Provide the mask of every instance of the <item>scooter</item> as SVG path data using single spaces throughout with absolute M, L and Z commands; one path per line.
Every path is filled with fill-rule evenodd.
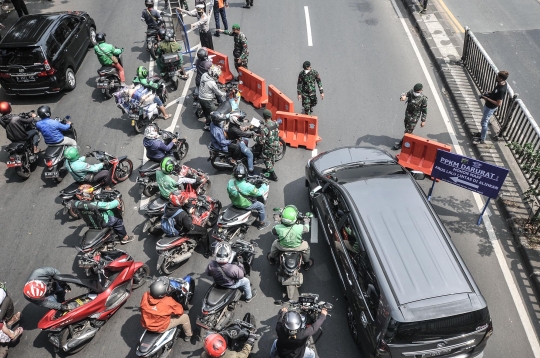
M 181 67 L 181 60 L 180 56 L 181 56 L 179 52 L 175 52 L 173 53 L 161 54 L 160 60 L 163 65 L 164 76 L 163 77 L 165 81 L 171 81 L 173 90 L 176 91 L 179 85 L 179 74 Z
M 97 88 L 101 90 L 104 95 L 106 99 L 110 99 L 115 92 L 119 91 L 122 87 L 119 73 L 115 66 L 104 66 L 97 70 L 99 78 L 96 78 Z M 122 54 L 117 56 L 119 64 L 123 67 Z
M 67 171 L 64 167 L 64 150 L 69 146 L 65 145 L 52 146 L 50 145 L 45 149 L 44 159 L 46 167 L 44 174 L 45 179 L 53 179 L 56 183 L 60 183 L 63 179 Z M 77 140 L 77 134 L 73 124 L 72 124 L 69 130 L 63 133 L 65 136 L 75 140 Z M 54 119 L 64 124 L 65 124 L 70 120 L 70 116 L 66 116 L 64 119 L 56 118 Z
M 34 154 L 32 137 L 27 139 L 27 140 L 19 142 L 12 142 L 5 148 L 9 156 L 6 164 L 7 168 L 15 168 L 17 175 L 24 179 L 28 179 L 32 173 L 31 164 L 35 163 L 38 158 L 38 154 Z M 20 117 L 29 118 L 34 111 L 19 114 Z M 35 123 L 32 123 L 25 126 L 27 131 L 35 129 Z M 37 134 L 39 143 L 40 138 L 39 134 Z
M 159 187 L 156 181 L 156 172 L 160 165 L 152 162 L 152 164 L 145 166 L 144 164 L 139 170 L 140 177 L 135 180 L 143 188 L 142 193 L 147 197 L 151 197 L 159 192 Z M 211 182 L 208 175 L 199 169 L 195 169 L 182 165 L 177 167 L 173 173 L 181 177 L 185 177 L 198 180 L 198 182 L 196 191 L 197 195 L 206 195 L 210 190 L 211 186 Z M 188 186 L 192 188 L 193 184 L 179 184 L 179 190 L 182 191 L 187 190 Z
M 97 266 L 98 276 L 97 280 L 80 279 L 72 275 L 59 275 L 60 281 L 77 285 L 88 289 L 88 293 L 76 297 L 63 303 L 71 309 L 67 312 L 53 310 L 49 310 L 43 318 L 38 322 L 38 328 L 49 332 L 48 336 L 49 342 L 53 345 L 56 352 L 60 351 L 71 354 L 81 351 L 85 347 L 112 315 L 118 311 L 131 295 L 132 290 L 143 285 L 150 272 L 149 267 L 142 262 L 135 262 L 131 256 L 124 252 L 114 253 L 115 257 L 112 261 L 101 260 L 92 262 Z

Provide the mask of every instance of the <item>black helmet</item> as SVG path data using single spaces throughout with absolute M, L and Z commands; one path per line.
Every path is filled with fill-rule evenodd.
M 173 42 L 174 40 L 174 31 L 171 29 L 167 29 L 165 35 L 165 41 L 169 42 Z
M 197 56 L 200 60 L 204 60 L 207 59 L 208 55 L 206 48 L 202 47 L 197 52 Z
M 154 0 L 145 0 L 145 6 L 148 7 L 154 7 Z
M 102 32 L 98 32 L 100 33 L 97 33 L 95 38 L 98 43 L 106 41 L 105 40 L 106 34 Z
M 242 180 L 246 178 L 248 172 L 244 164 L 242 162 L 234 167 L 233 172 L 234 177 L 238 180 Z
M 50 118 L 51 116 L 51 109 L 49 106 L 45 105 L 44 106 L 40 106 L 37 110 L 37 114 L 41 119 Z
M 216 125 L 220 125 L 225 119 L 225 115 L 218 111 L 212 111 L 210 115 L 212 122 Z
M 168 292 L 170 283 L 168 277 L 164 276 L 162 276 L 158 278 L 150 285 L 150 295 L 154 298 L 156 299 L 165 297 L 165 296 Z
M 289 335 L 293 336 L 297 334 L 298 331 L 302 324 L 302 320 L 301 316 L 298 312 L 294 311 L 288 311 L 285 315 L 283 319 L 283 323 L 285 327 L 289 334 Z
M 166 30 L 164 28 L 160 28 L 158 32 L 159 38 L 163 40 L 164 39 L 165 39 L 166 34 Z

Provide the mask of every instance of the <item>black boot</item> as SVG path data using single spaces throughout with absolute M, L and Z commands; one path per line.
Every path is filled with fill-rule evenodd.
M 396 143 L 392 148 L 393 150 L 397 150 L 401 149 L 403 140 L 400 140 L 402 141 Z
M 278 181 L 278 178 L 276 174 L 275 175 L 275 171 L 271 170 L 273 171 L 267 172 L 264 174 L 266 178 L 268 178 L 270 180 L 274 181 Z

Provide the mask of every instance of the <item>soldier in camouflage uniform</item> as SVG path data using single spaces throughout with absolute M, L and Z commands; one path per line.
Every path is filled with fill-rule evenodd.
M 311 65 L 309 61 L 305 61 L 303 64 L 303 71 L 301 71 L 298 77 L 297 90 L 298 100 L 302 101 L 302 105 L 304 109 L 305 114 L 310 115 L 312 114 L 313 108 L 317 104 L 316 85 L 319 87 L 319 91 L 322 99 L 324 99 L 324 96 L 322 84 L 319 73 L 315 70 L 311 68 Z
M 407 101 L 404 123 L 405 127 L 405 133 L 411 133 L 414 131 L 415 127 L 419 120 L 421 121 L 421 127 L 424 127 L 427 114 L 427 102 L 428 98 L 422 94 L 423 86 L 421 83 L 417 83 L 412 90 L 406 93 L 403 93 L 400 98 L 401 101 Z M 399 142 L 391 149 L 397 150 L 401 149 L 403 140 L 403 139 Z
M 249 52 L 248 48 L 247 39 L 245 35 L 240 30 L 240 25 L 235 23 L 232 27 L 232 32 L 227 30 L 216 29 L 216 31 L 222 32 L 227 35 L 234 36 L 234 47 L 233 52 L 235 69 L 236 69 L 238 73 L 238 67 L 243 67 L 248 70 L 248 60 Z
M 280 142 L 279 139 L 279 131 L 277 122 L 272 121 L 272 112 L 266 108 L 263 112 L 263 121 L 261 121 L 261 133 L 253 139 L 262 146 L 262 156 L 266 169 L 263 170 L 263 175 L 270 180 L 277 181 L 278 178 L 274 171 L 275 157 L 279 149 Z
M 181 9 L 182 7 L 187 11 L 189 11 L 189 9 L 188 5 L 187 0 L 181 0 L 179 1 Z

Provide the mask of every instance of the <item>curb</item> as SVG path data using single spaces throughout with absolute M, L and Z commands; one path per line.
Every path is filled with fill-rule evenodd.
M 463 82 L 470 88 L 468 75 L 460 75 L 452 70 L 452 66 L 456 66 L 459 58 L 446 60 L 437 46 L 425 22 L 418 11 L 420 5 L 414 0 L 401 0 L 408 12 L 412 17 L 412 23 L 417 30 L 422 41 L 427 48 L 427 52 L 448 92 L 457 114 L 461 118 L 462 124 L 469 137 L 473 138 L 472 133 L 478 132 L 478 121 L 474 120 L 473 113 L 480 112 L 478 101 L 469 99 L 463 92 Z M 534 288 L 536 296 L 540 298 L 540 250 L 531 247 L 521 228 L 518 224 L 518 220 L 526 218 L 523 214 L 527 209 L 511 179 L 507 180 L 501 191 L 501 195 L 494 201 L 506 221 L 512 233 L 514 246 L 520 255 L 531 284 Z M 502 161 L 494 155 L 490 147 L 482 147 L 474 146 L 473 150 L 480 160 L 497 165 L 503 165 Z M 431 16 L 435 16 L 448 34 L 452 33 L 447 23 L 439 14 L 434 5 L 430 4 L 427 10 Z M 462 44 L 455 46 L 458 52 L 462 54 Z M 469 88 L 473 94 L 473 89 Z M 458 68 L 463 71 L 462 67 Z

